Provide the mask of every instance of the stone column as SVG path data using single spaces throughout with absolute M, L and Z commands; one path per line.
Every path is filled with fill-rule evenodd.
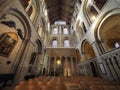
M 59 28 L 59 32 L 60 38 L 59 36 L 60 40 L 60 47 L 62 47 L 62 29 L 60 25 Z
M 55 77 L 56 67 L 56 57 L 54 57 L 54 75 Z
M 73 59 L 72 58 L 74 57 L 71 57 L 71 68 L 72 70 L 71 71 L 73 76 L 74 70 Z
M 67 56 L 65 59 L 65 65 L 66 63 L 65 67 L 66 65 L 66 70 L 65 73 L 66 71 L 66 76 L 68 76 L 68 66 L 67 62 L 68 64 L 67 60 Z
M 61 68 L 60 71 L 60 75 L 62 72 L 62 67 L 63 69 L 62 64 L 62 57 L 60 55 L 60 60 L 61 64 L 59 68 Z
M 78 75 L 78 62 L 76 57 L 75 56 L 76 68 L 76 72 Z
M 49 57 L 48 60 L 48 75 L 49 77 L 50 69 L 50 65 L 51 57 Z

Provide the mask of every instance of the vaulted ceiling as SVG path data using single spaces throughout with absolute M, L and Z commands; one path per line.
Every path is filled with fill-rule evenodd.
M 48 17 L 50 21 L 50 23 L 54 23 L 54 21 L 58 20 L 62 20 L 66 21 L 68 25 L 70 25 L 72 17 L 73 17 L 74 8 L 75 6 L 76 0 L 45 0 L 46 5 L 47 7 L 48 13 Z

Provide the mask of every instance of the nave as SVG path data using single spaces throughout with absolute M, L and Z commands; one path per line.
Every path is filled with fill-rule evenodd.
M 120 0 L 0 0 L 0 90 L 61 90 L 120 90 Z M 30 75 L 34 79 L 25 80 L 25 77 Z M 55 77 L 60 76 L 62 77 Z
M 37 77 L 33 79 L 29 79 L 28 81 L 22 80 L 24 81 L 19 81 L 19 83 L 10 87 L 11 86 L 3 88 L 2 90 L 120 90 L 120 83 L 115 82 L 113 81 L 109 81 L 105 79 L 97 78 L 86 76 L 87 77 L 83 76 L 79 76 L 67 77 L 49 77 L 44 76 L 40 77 Z

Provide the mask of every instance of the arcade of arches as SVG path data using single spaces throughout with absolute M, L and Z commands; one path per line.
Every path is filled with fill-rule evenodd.
M 94 78 L 95 77 L 111 81 L 120 82 L 120 4 L 120 0 L 10 0 L 1 0 L 0 3 L 0 63 L 0 88 L 5 86 L 12 79 L 15 85 L 22 80 L 27 80 L 32 78 L 39 77 L 48 76 L 52 78 L 55 77 L 66 77 L 74 81 L 72 78 L 82 78 L 83 76 L 88 77 Z M 68 88 L 66 78 L 64 81 L 66 87 Z M 3 77 L 8 77 L 4 81 Z M 97 89 L 89 89 L 92 90 L 99 90 Z M 103 89 L 106 90 L 112 90 L 110 89 Z M 73 89 L 67 89 L 68 90 L 73 90 Z M 74 89 L 75 90 L 80 90 L 78 89 Z

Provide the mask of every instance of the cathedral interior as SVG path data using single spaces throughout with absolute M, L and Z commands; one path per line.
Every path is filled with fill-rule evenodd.
M 120 90 L 120 0 L 0 0 L 0 89 L 3 90 Z

